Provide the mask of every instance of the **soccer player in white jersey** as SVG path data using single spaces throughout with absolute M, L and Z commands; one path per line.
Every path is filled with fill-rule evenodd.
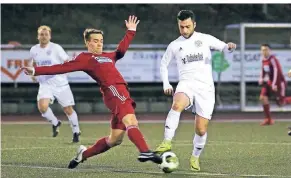
M 165 152 L 171 150 L 171 141 L 173 138 L 179 123 L 180 115 L 182 111 L 189 108 L 193 105 L 192 112 L 196 113 L 195 118 L 195 135 L 193 141 L 193 152 L 190 161 L 191 170 L 200 172 L 199 157 L 206 143 L 208 123 L 212 116 L 215 102 L 215 91 L 212 74 L 211 56 L 211 49 L 222 51 L 231 52 L 237 47 L 234 43 L 229 43 L 227 44 L 212 36 L 194 31 L 196 25 L 194 12 L 187 10 L 181 10 L 177 16 L 178 25 L 181 36 L 170 43 L 162 59 L 160 69 L 164 92 L 167 95 L 173 95 L 173 103 L 171 109 L 168 114 L 165 125 L 164 140 L 157 148 L 155 151 L 159 153 Z M 172 59 L 175 59 L 177 63 L 179 74 L 179 82 L 174 95 L 173 89 L 168 80 L 168 71 L 167 67 Z
M 53 137 L 57 136 L 59 132 L 59 128 L 61 125 L 61 121 L 56 118 L 49 105 L 53 103 L 54 99 L 57 99 L 59 104 L 63 107 L 64 112 L 68 117 L 73 134 L 73 142 L 79 142 L 79 138 L 80 132 L 77 113 L 74 111 L 73 106 L 75 105 L 74 98 L 67 79 L 66 74 L 56 75 L 44 76 L 32 77 L 32 81 L 37 81 L 39 84 L 39 89 L 37 97 L 38 104 L 38 108 L 43 117 L 47 119 L 52 125 Z M 30 51 L 30 56 L 32 60 L 32 64 L 38 66 L 49 66 L 66 62 L 70 60 L 69 56 L 67 54 L 61 46 L 55 43 L 50 42 L 51 38 L 51 28 L 47 26 L 40 26 L 38 29 L 38 37 L 39 43 L 33 46 Z

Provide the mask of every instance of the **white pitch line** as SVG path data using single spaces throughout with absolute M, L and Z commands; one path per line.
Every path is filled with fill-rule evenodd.
M 214 143 L 218 145 L 233 144 L 239 144 L 246 145 L 244 144 L 251 145 L 291 145 L 291 143 L 289 142 L 251 142 L 246 142 L 228 141 L 208 141 L 207 145 L 208 144 L 214 144 Z M 52 137 L 37 137 L 27 136 L 29 137 L 23 136 L 3 136 L 2 134 L 2 139 L 5 138 L 11 138 L 28 139 L 45 140 L 55 140 L 59 141 L 61 140 L 70 139 L 70 137 L 62 137 L 57 139 Z M 173 145 L 180 144 L 192 145 L 192 142 L 189 140 L 176 140 L 178 141 L 173 141 Z M 82 140 L 95 140 L 98 138 L 96 137 L 81 137 Z M 162 140 L 148 140 L 146 141 L 155 142 L 159 142 Z
M 231 119 L 233 120 L 225 119 L 216 119 L 218 120 L 213 120 L 210 122 L 221 123 L 254 123 L 262 121 L 262 119 Z M 24 122 L 14 121 L 3 121 L 2 120 L 1 125 L 37 125 L 35 124 L 44 125 L 50 125 L 50 123 L 43 121 L 28 121 Z M 108 124 L 111 122 L 109 121 L 104 120 L 102 121 L 79 121 L 79 123 L 84 124 Z M 161 124 L 165 123 L 165 120 L 139 120 L 139 123 L 152 124 L 162 123 Z M 276 119 L 276 122 L 290 122 L 290 119 L 286 119 Z M 194 123 L 194 120 L 180 120 L 180 123 Z M 62 121 L 62 123 L 69 124 L 69 122 L 67 121 Z
M 109 172 L 130 173 L 149 174 L 164 174 L 163 172 L 151 171 L 145 171 L 129 170 L 113 169 L 113 170 L 85 168 L 79 168 L 72 170 L 66 168 L 62 168 L 45 166 L 39 166 L 19 165 L 7 164 L 3 164 L 0 166 L 7 167 L 19 167 L 23 168 L 42 169 L 58 170 L 67 171 L 92 171 Z M 239 177 L 275 177 L 286 178 L 291 176 L 277 175 L 263 175 L 257 174 L 259 175 L 249 174 L 233 174 L 221 173 L 217 173 L 197 172 L 193 173 L 185 172 L 185 173 L 177 171 L 170 174 L 179 175 L 193 175 L 191 176 L 197 175 L 213 177 L 212 176 L 228 177 L 232 176 Z
M 259 145 L 275 145 L 280 146 L 284 145 L 287 146 L 291 146 L 291 143 L 265 143 L 247 142 L 226 142 L 220 141 L 216 142 L 214 141 L 210 141 L 212 142 L 206 144 L 209 146 L 225 146 L 227 144 L 236 144 Z M 14 147 L 10 148 L 2 148 L 3 151 L 10 150 L 20 150 L 37 149 L 49 149 L 52 147 Z M 176 142 L 172 144 L 175 146 L 179 146 L 177 147 L 184 146 L 191 146 L 194 144 L 190 143 Z M 77 145 L 68 145 L 70 146 L 55 147 L 53 148 L 62 149 L 72 148 L 76 148 L 79 146 Z M 129 144 L 124 144 L 120 146 L 131 145 Z

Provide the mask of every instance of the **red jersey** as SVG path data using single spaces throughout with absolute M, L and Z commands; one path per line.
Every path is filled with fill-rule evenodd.
M 275 56 L 272 55 L 268 58 L 264 58 L 262 61 L 262 65 L 261 80 L 262 80 L 268 83 L 269 85 L 273 86 L 277 85 L 278 86 L 280 86 L 282 81 L 283 82 L 286 84 L 286 83 L 282 70 L 282 68 L 279 61 Z
M 106 88 L 111 85 L 118 84 L 127 84 L 120 73 L 115 66 L 116 61 L 122 58 L 125 54 L 128 48 L 130 43 L 133 39 L 135 35 L 135 31 L 127 30 L 126 34 L 123 39 L 119 44 L 117 48 L 114 52 L 102 52 L 102 54 L 96 54 L 88 52 L 84 52 L 78 55 L 74 60 L 67 62 L 63 64 L 55 65 L 51 66 L 35 67 L 35 75 L 42 75 L 61 74 L 76 71 L 84 71 L 96 81 L 101 87 L 101 88 L 105 87 Z

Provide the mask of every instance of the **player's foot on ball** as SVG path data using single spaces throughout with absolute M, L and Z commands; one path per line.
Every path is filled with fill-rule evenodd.
M 262 126 L 273 125 L 274 124 L 274 120 L 273 119 L 269 119 L 268 118 L 264 119 L 265 120 L 261 123 L 259 124 Z
M 53 137 L 56 137 L 59 133 L 59 128 L 61 125 L 62 124 L 60 120 L 58 120 L 58 122 L 56 126 L 52 125 Z
M 155 153 L 162 153 L 168 151 L 170 151 L 172 146 L 171 141 L 165 140 L 156 148 Z
M 73 136 L 72 142 L 75 143 L 79 142 L 79 136 L 81 135 L 80 131 L 79 133 L 74 133 Z
M 144 152 L 140 153 L 139 157 L 138 155 L 138 160 L 141 162 L 151 161 L 157 164 L 161 164 L 162 162 L 162 158 L 153 152 L 149 151 L 150 152 Z
M 199 158 L 196 157 L 192 155 L 190 159 L 190 164 L 192 172 L 193 171 L 197 171 L 195 172 L 200 171 Z
M 79 164 L 80 163 L 86 160 L 84 159 L 83 158 L 83 152 L 87 150 L 88 149 L 84 146 L 82 145 L 81 144 L 79 148 L 78 148 L 76 157 L 71 160 L 68 166 L 69 169 L 73 169 L 77 167 Z

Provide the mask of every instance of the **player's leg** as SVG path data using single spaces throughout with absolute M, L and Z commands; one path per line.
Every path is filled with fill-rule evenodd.
M 138 160 L 141 162 L 152 161 L 155 163 L 159 164 L 163 161 L 162 160 L 158 155 L 157 156 L 154 152 L 150 151 L 148 146 L 145 140 L 143 135 L 139 129 L 137 120 L 135 114 L 126 114 L 122 119 L 122 123 L 125 125 L 128 137 L 131 142 L 135 144 L 135 145 L 138 149 L 140 153 Z
M 191 170 L 194 171 L 200 171 L 199 158 L 205 146 L 207 138 L 207 132 L 208 128 L 209 120 L 211 120 L 214 107 L 215 103 L 215 93 L 213 88 L 213 91 L 198 90 L 195 94 L 195 108 L 194 106 L 191 112 L 196 113 L 195 118 L 195 134 L 193 140 L 193 149 L 190 161 Z
M 55 137 L 57 136 L 59 132 L 59 128 L 61 125 L 61 121 L 58 120 L 49 106 L 49 105 L 54 99 L 54 98 L 50 89 L 45 86 L 43 86 L 39 88 L 39 90 L 37 98 L 38 104 L 37 102 L 39 112 L 43 115 L 41 116 L 47 119 L 46 120 L 50 122 L 52 125 L 53 137 Z
M 265 87 L 262 87 L 260 95 L 260 100 L 262 104 L 265 117 L 264 121 L 259 125 L 269 125 L 274 123 L 274 122 L 271 118 L 270 107 L 269 102 L 270 88 L 267 86 L 263 86 Z
M 69 169 L 72 169 L 78 166 L 78 164 L 84 161 L 89 158 L 99 154 L 103 153 L 107 151 L 111 148 L 117 146 L 121 144 L 125 133 L 125 130 L 119 129 L 111 129 L 110 135 L 99 139 L 95 144 L 88 148 L 84 147 L 86 146 L 81 145 L 78 149 L 76 157 L 72 160 L 70 162 L 68 166 Z
M 280 100 L 280 104 L 285 105 L 291 104 L 291 96 L 286 96 L 286 84 L 285 82 L 281 82 L 281 84 L 279 88 L 278 89 L 278 93 Z
M 189 87 L 190 84 L 185 82 L 179 82 L 174 96 L 173 99 L 172 107 L 167 116 L 166 122 L 165 123 L 164 138 L 163 142 L 156 148 L 155 152 L 160 153 L 171 150 L 171 142 L 175 134 L 176 129 L 178 128 L 181 112 L 187 108 L 191 107 L 193 100 L 191 89 Z
M 53 88 L 53 93 L 54 95 L 57 99 L 59 103 L 63 108 L 64 112 L 68 118 L 70 125 L 72 129 L 73 137 L 72 142 L 79 142 L 80 131 L 77 113 L 76 112 L 73 107 L 75 104 L 73 95 L 69 85 L 65 85 L 65 86 Z

